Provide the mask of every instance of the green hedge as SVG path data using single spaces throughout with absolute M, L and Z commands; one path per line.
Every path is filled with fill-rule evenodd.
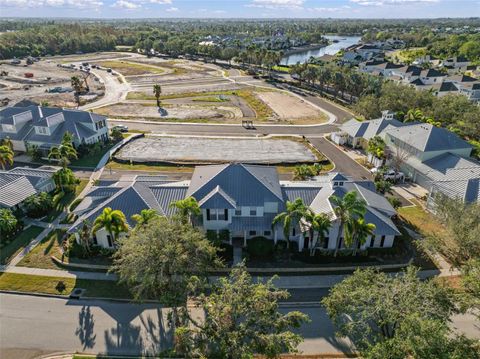
M 251 256 L 256 257 L 269 257 L 273 255 L 274 249 L 274 242 L 264 237 L 259 236 L 252 238 L 247 241 L 247 246 L 248 252 Z

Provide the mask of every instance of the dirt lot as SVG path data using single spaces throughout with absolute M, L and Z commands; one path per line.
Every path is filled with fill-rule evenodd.
M 12 105 L 24 99 L 28 99 L 39 103 L 46 102 L 51 106 L 55 106 L 72 107 L 76 106 L 70 84 L 72 76 L 77 76 L 83 78 L 85 74 L 80 71 L 64 67 L 60 67 L 51 59 L 46 59 L 28 66 L 24 66 L 24 61 L 19 65 L 12 65 L 8 63 L 4 63 L 0 64 L 0 86 L 3 92 L 0 96 L 0 100 L 4 100 L 1 106 Z M 103 95 L 104 87 L 94 76 L 90 76 L 87 81 L 90 88 L 89 98 L 92 100 Z M 46 91 L 56 87 L 60 87 L 64 89 L 70 89 L 70 92 L 58 93 L 49 93 Z M 25 77 L 25 73 L 30 73 L 34 76 L 29 78 Z
M 199 137 L 171 137 L 149 136 L 132 141 L 122 148 L 115 157 L 120 160 L 138 162 L 165 162 L 188 163 L 205 163 L 228 162 L 234 161 L 250 163 L 283 163 L 314 162 L 317 158 L 306 146 L 296 141 L 284 139 L 258 139 L 228 138 L 230 139 Z
M 210 119 L 220 122 L 224 122 L 228 119 L 241 118 L 242 114 L 241 110 L 235 107 L 222 104 L 213 105 L 197 105 L 199 106 L 184 104 L 185 105 L 163 104 L 160 111 L 154 103 L 138 103 L 126 102 L 99 108 L 94 110 L 97 113 L 109 116 L 115 118 L 127 118 L 132 117 L 136 119 L 152 119 L 161 121 L 174 119 L 183 120 L 198 120 L 198 122 L 205 122 L 205 120 Z
M 311 119 L 316 123 L 323 122 L 327 119 L 326 115 L 322 112 L 309 104 L 298 98 L 282 92 L 260 92 L 256 95 L 271 108 L 280 119 Z

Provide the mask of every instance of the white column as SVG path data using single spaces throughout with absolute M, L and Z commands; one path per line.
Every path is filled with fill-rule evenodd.
M 274 243 L 277 244 L 277 239 L 278 241 L 277 236 L 277 231 L 274 229 L 273 228 L 274 234 Z
M 247 245 L 247 232 L 248 231 L 244 230 L 244 247 L 248 246 Z
M 303 249 L 304 245 L 304 236 L 302 235 L 300 235 L 298 242 L 298 249 L 300 253 Z

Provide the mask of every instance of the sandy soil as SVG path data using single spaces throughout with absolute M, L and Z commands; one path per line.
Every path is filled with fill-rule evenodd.
M 168 105 L 163 107 L 159 110 L 156 106 L 151 104 L 131 103 L 122 103 L 104 107 L 94 110 L 97 113 L 103 114 L 112 117 L 133 117 L 137 119 L 142 118 L 158 118 L 159 120 L 166 119 L 207 119 L 238 118 L 242 117 L 241 109 L 223 104 L 218 104 L 218 106 L 213 106 L 173 105 Z
M 298 98 L 281 92 L 258 92 L 257 96 L 263 101 L 282 119 L 293 119 L 304 118 L 325 117 L 325 114 L 320 111 L 309 104 Z
M 0 77 L 0 83 L 2 90 L 0 96 L 0 100 L 5 100 L 3 104 L 12 105 L 24 99 L 28 99 L 37 102 L 47 101 L 49 105 L 56 106 L 75 107 L 73 92 L 61 93 L 48 93 L 47 90 L 56 87 L 60 87 L 67 88 L 71 87 L 71 76 L 77 76 L 83 79 L 84 73 L 77 70 L 57 66 L 57 63 L 50 59 L 46 59 L 28 66 L 18 65 L 0 64 L 0 71 L 4 71 L 8 74 Z M 94 98 L 104 95 L 104 86 L 92 74 L 87 81 L 91 92 L 89 97 Z M 33 78 L 26 78 L 24 74 L 28 72 L 33 74 Z
M 165 137 L 150 136 L 129 142 L 115 157 L 121 160 L 140 162 L 150 162 L 155 161 L 200 163 L 229 162 L 233 161 L 253 163 L 292 163 L 317 160 L 315 155 L 301 143 L 283 139 L 244 139 L 234 138 L 226 139 L 190 137 Z

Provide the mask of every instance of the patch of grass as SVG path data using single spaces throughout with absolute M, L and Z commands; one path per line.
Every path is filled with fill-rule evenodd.
M 434 236 L 441 233 L 445 230 L 442 224 L 435 219 L 432 213 L 426 211 L 418 205 L 413 206 L 405 207 L 400 207 L 398 210 L 398 214 L 401 219 L 410 227 L 414 230 L 419 233 L 423 236 Z
M 163 69 L 154 65 L 149 65 L 131 62 L 115 60 L 109 61 L 102 61 L 97 64 L 103 67 L 110 68 L 121 73 L 126 76 L 130 76 L 148 74 L 160 74 L 164 72 Z
M 22 250 L 37 236 L 43 231 L 42 227 L 35 226 L 31 226 L 21 232 L 16 236 L 10 240 L 10 242 L 0 249 L 0 264 L 6 264 L 13 258 Z
M 107 151 L 108 151 L 117 143 L 109 143 L 109 144 L 103 147 L 96 153 L 89 153 L 82 156 L 77 159 L 72 161 L 70 165 L 74 167 L 83 167 L 95 169 L 101 159 Z
M 154 171 L 169 172 L 176 172 L 189 173 L 193 173 L 194 167 L 196 166 L 188 166 L 184 165 L 180 166 L 175 165 L 171 165 L 139 164 L 133 164 L 131 165 L 126 163 L 122 163 L 114 161 L 110 161 L 106 166 L 107 171 L 111 167 L 112 169 L 127 170 L 149 171 L 156 172 Z
M 246 101 L 249 106 L 255 111 L 257 119 L 262 120 L 269 118 L 273 115 L 273 110 L 259 98 L 255 94 L 252 90 L 240 90 L 235 92 Z
M 98 297 L 113 298 L 132 299 L 132 295 L 126 287 L 120 285 L 113 281 L 94 280 L 90 280 L 45 276 L 41 276 L 11 273 L 0 273 L 0 289 L 5 290 L 48 294 L 63 295 L 68 296 L 74 288 L 81 288 L 86 289 L 84 297 Z
M 29 253 L 21 260 L 18 266 L 47 269 L 60 269 L 51 259 L 52 254 L 53 255 L 60 259 L 62 256 L 62 251 L 61 247 L 64 234 L 65 234 L 65 230 L 58 230 L 58 229 L 51 232 Z
M 277 66 L 273 66 L 273 70 L 281 72 L 289 73 L 290 69 L 288 66 L 283 66 L 279 65 Z
M 201 97 L 192 99 L 192 101 L 197 102 L 227 102 L 231 100 L 225 97 L 215 97 L 211 96 L 209 97 Z

